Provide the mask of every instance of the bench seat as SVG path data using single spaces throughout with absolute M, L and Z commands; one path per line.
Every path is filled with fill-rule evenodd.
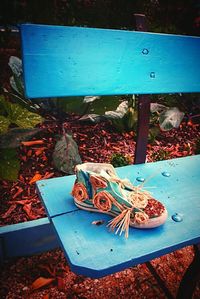
M 84 275 L 95 278 L 101 277 L 150 260 L 188 245 L 196 244 L 200 242 L 200 178 L 199 174 L 200 164 L 200 155 L 150 163 L 121 167 L 116 169 L 118 174 L 122 178 L 128 178 L 132 182 L 137 182 L 136 177 L 143 177 L 145 180 L 152 176 L 145 185 L 148 190 L 152 192 L 153 196 L 165 204 L 169 214 L 166 223 L 162 226 L 157 228 L 146 230 L 142 230 L 130 228 L 128 240 L 123 236 L 119 236 L 110 232 L 106 225 L 111 216 L 105 214 L 88 212 L 79 209 L 74 205 L 72 197 L 70 193 L 75 179 L 75 175 L 51 179 L 37 182 L 37 187 L 41 198 L 44 203 L 49 217 L 61 242 L 64 251 L 71 268 L 75 273 Z M 182 222 L 175 222 L 171 217 L 177 213 L 182 217 Z M 106 222 L 99 226 L 92 224 L 92 221 L 103 220 Z M 167 173 L 169 176 L 163 176 Z

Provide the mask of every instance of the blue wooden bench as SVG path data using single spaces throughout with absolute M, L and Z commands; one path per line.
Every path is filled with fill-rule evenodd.
M 42 98 L 69 96 L 128 94 L 140 94 L 138 135 L 135 159 L 135 165 L 118 168 L 117 172 L 121 178 L 126 177 L 133 181 L 139 177 L 148 178 L 153 173 L 157 173 L 145 186 L 156 186 L 152 194 L 166 205 L 169 215 L 166 223 L 161 227 L 149 230 L 139 230 L 131 228 L 129 238 L 125 239 L 109 232 L 105 225 L 110 218 L 106 215 L 79 210 L 74 204 L 70 193 L 76 176 L 69 176 L 39 181 L 37 186 L 40 197 L 44 204 L 49 217 L 24 224 L 5 227 L 0 230 L 2 258 L 29 254 L 53 248 L 60 244 L 64 251 L 72 271 L 91 277 L 101 277 L 141 263 L 146 262 L 150 270 L 154 271 L 151 266 L 150 260 L 188 245 L 195 245 L 195 257 L 193 263 L 186 273 L 180 286 L 177 298 L 190 298 L 196 282 L 199 272 L 197 264 L 200 258 L 198 247 L 200 240 L 200 155 L 152 163 L 145 163 L 150 101 L 147 94 L 200 92 L 200 38 L 196 37 L 170 35 L 130 31 L 39 25 L 26 24 L 21 26 L 21 31 L 25 90 L 28 98 Z M 91 224 L 98 219 L 105 220 L 105 224 L 98 226 Z M 18 241 L 23 239 L 24 233 L 27 237 L 23 250 Z M 162 286 L 168 297 L 172 298 L 171 294 Z M 11 250 L 15 245 L 17 250 Z

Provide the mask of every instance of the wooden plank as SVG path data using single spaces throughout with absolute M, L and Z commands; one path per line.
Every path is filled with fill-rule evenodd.
M 30 98 L 85 95 L 134 94 L 164 93 L 187 92 L 200 92 L 200 61 L 199 57 L 200 49 L 200 38 L 196 37 L 128 31 L 122 30 L 94 29 L 90 28 L 55 26 L 25 24 L 21 26 L 22 48 L 26 96 Z
M 47 218 L 43 218 L 37 220 L 15 224 L 2 227 L 0 227 L 1 253 L 0 255 L 2 260 L 9 258 L 21 256 L 25 256 L 34 254 L 49 250 L 51 250 L 59 247 L 58 239 L 57 238 L 52 225 Z
M 72 194 L 71 196 L 72 187 L 75 181 L 75 176 L 73 175 L 69 175 L 71 176 L 66 176 L 52 179 L 44 180 L 43 180 L 36 182 L 38 193 L 40 197 L 43 202 L 45 207 L 49 207 L 46 210 L 46 211 L 49 217 L 53 217 L 57 215 L 73 211 L 78 209 L 74 204 Z
M 118 168 L 117 171 L 121 178 L 127 177 L 133 182 L 141 176 L 147 180 L 145 188 L 156 187 L 148 190 L 152 192 L 153 196 L 163 202 L 167 208 L 169 216 L 166 223 L 159 228 L 146 230 L 130 229 L 130 235 L 128 240 L 109 232 L 106 223 L 111 217 L 107 215 L 98 213 L 93 213 L 81 210 L 68 212 L 68 213 L 53 217 L 52 220 L 71 268 L 74 272 L 92 277 L 101 277 L 137 264 L 142 263 L 182 247 L 200 242 L 200 207 L 199 203 L 200 185 L 200 177 L 199 173 L 200 161 L 200 155 L 188 157 L 138 165 L 134 165 Z M 180 214 L 183 218 L 183 222 L 175 222 L 171 217 L 176 213 Z M 95 220 L 105 220 L 104 224 L 100 226 L 96 226 L 91 223 Z M 67 201 L 71 201 L 70 197 L 65 197 L 65 205 L 72 205 Z M 50 189 L 53 183 L 53 178 L 47 182 Z M 164 171 L 170 174 L 169 178 L 163 175 Z

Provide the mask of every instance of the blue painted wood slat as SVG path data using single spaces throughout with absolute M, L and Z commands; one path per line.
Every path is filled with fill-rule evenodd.
M 165 204 L 169 215 L 166 223 L 159 228 L 147 230 L 130 229 L 129 239 L 127 240 L 123 237 L 117 236 L 109 231 L 105 224 L 111 217 L 107 215 L 99 213 L 94 213 L 81 210 L 77 210 L 70 192 L 70 186 L 66 186 L 66 177 L 51 179 L 38 183 L 41 199 L 43 199 L 50 217 L 54 225 L 72 270 L 77 273 L 93 277 L 100 277 L 149 260 L 182 247 L 200 242 L 200 204 L 199 200 L 200 188 L 200 178 L 199 174 L 200 162 L 200 155 L 194 156 L 151 163 L 127 166 L 116 169 L 118 174 L 121 178 L 127 178 L 136 183 L 136 177 L 142 177 L 148 181 L 145 186 L 153 195 L 153 196 Z M 177 213 L 183 217 L 183 222 L 175 222 L 171 216 Z M 54 202 L 58 202 L 65 213 L 60 216 Z M 95 220 L 105 220 L 104 224 L 100 226 L 96 226 L 91 223 Z M 167 172 L 170 176 L 164 176 Z M 61 195 L 60 189 L 64 190 Z M 49 190 L 54 190 L 53 194 Z
M 174 93 L 177 92 L 200 92 L 200 38 L 196 37 L 149 33 L 120 30 L 97 29 L 87 28 L 25 24 L 21 25 L 22 51 L 24 66 L 24 76 L 26 96 L 30 98 L 45 97 L 75 96 L 82 95 L 127 94 Z
M 45 251 L 54 249 L 59 247 L 59 243 L 53 227 L 51 223 L 49 222 L 48 218 L 42 218 L 37 220 L 31 221 L 0 227 L 0 260 L 4 260 L 10 258 L 22 256 L 27 256 L 40 253 Z

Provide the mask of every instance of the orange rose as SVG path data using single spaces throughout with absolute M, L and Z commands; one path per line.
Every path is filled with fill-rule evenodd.
M 106 191 L 102 191 L 98 193 L 97 193 L 94 198 L 93 201 L 94 206 L 101 211 L 107 212 L 111 210 L 112 207 L 112 203 L 113 199 L 111 195 L 107 192 Z
M 72 191 L 72 195 L 76 200 L 80 202 L 84 201 L 89 198 L 88 195 L 86 187 L 85 188 L 84 184 L 80 183 L 75 183 Z
M 104 180 L 96 176 L 92 175 L 90 177 L 90 181 L 94 189 L 102 188 L 106 188 L 107 186 L 107 182 Z
M 147 214 L 143 212 L 136 212 L 134 218 L 135 222 L 139 224 L 141 224 L 147 222 L 149 218 Z

